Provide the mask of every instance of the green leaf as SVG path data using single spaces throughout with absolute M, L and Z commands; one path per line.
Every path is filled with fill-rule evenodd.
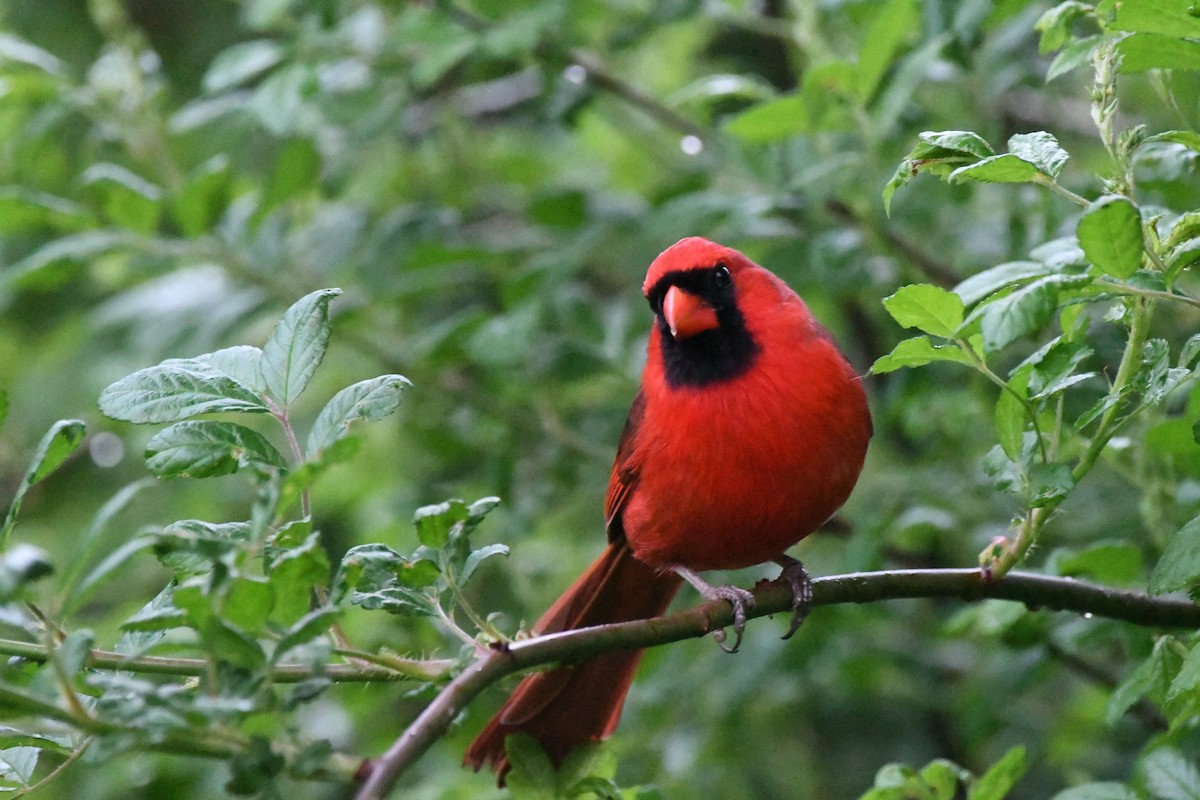
M 224 619 L 246 632 L 253 634 L 261 632 L 274 607 L 275 595 L 272 585 L 266 580 L 257 576 L 234 576 L 222 586 L 221 613 Z
M 0 550 L 5 546 L 15 525 L 24 497 L 29 489 L 58 469 L 78 448 L 82 442 L 86 433 L 86 426 L 81 420 L 59 420 L 53 424 L 40 441 L 32 459 L 16 489 L 0 530 Z
M 226 348 L 196 357 L 194 361 L 210 366 L 256 392 L 263 392 L 266 388 L 262 378 L 261 370 L 262 350 L 257 347 L 245 345 Z
M 209 93 L 216 93 L 231 89 L 256 78 L 281 62 L 285 56 L 285 49 L 278 43 L 267 38 L 238 43 L 216 54 L 203 78 L 202 84 L 205 91 Z
M 915 0 L 890 0 L 884 7 L 875 13 L 859 48 L 855 78 L 856 90 L 859 100 L 865 103 L 873 96 L 883 77 L 907 42 L 920 30 L 920 19 Z
M 1110 697 L 1104 721 L 1110 726 L 1115 725 L 1128 710 L 1144 697 L 1159 703 L 1164 702 L 1170 686 L 1182 663 L 1182 658 L 1175 650 L 1172 637 L 1164 636 L 1158 639 L 1151 654 L 1119 684 Z
M 1001 800 L 1006 797 L 1011 789 L 1027 770 L 1025 746 L 1018 745 L 1009 750 L 971 786 L 967 796 L 968 800 Z
M 307 643 L 322 635 L 336 623 L 343 613 L 342 609 L 334 607 L 322 607 L 306 613 L 293 623 L 279 639 L 271 656 L 271 663 L 276 664 L 286 655 L 289 650 Z
M 947 178 L 947 182 L 952 183 L 967 181 L 1002 183 L 1021 183 L 1034 181 L 1040 174 L 1038 168 L 1033 164 L 1012 154 L 1004 154 L 989 157 L 978 162 L 955 169 Z
M 1091 5 L 1073 0 L 1067 0 L 1045 11 L 1033 26 L 1041 35 L 1039 42 L 1039 52 L 1046 53 L 1060 49 L 1070 41 L 1072 24 L 1078 19 L 1094 10 Z
M 968 131 L 927 131 L 919 134 L 919 142 L 898 166 L 894 175 L 885 186 L 882 194 L 886 212 L 890 214 L 890 203 L 895 192 L 921 172 L 929 172 L 944 177 L 950 174 L 954 169 L 996 155 L 990 145 L 976 133 Z
M 1064 790 L 1053 796 L 1050 800 L 1139 800 L 1138 795 L 1131 789 L 1123 784 L 1112 782 L 1096 782 L 1081 785 Z
M 251 525 L 246 522 L 212 523 L 191 518 L 170 523 L 154 537 L 156 555 L 164 565 L 180 573 L 202 573 L 211 570 L 215 562 L 219 562 L 228 554 L 237 550 L 251 538 Z
M 883 300 L 883 304 L 893 318 L 903 327 L 916 328 L 926 333 L 945 338 L 952 338 L 962 323 L 964 310 L 962 301 L 958 296 L 939 287 L 927 284 L 915 284 L 902 287 L 896 292 Z
M 1200 580 L 1200 515 L 1183 525 L 1181 529 L 1172 536 L 1152 572 L 1149 581 L 1149 592 L 1156 595 L 1188 588 Z
M 254 671 L 261 671 L 267 666 L 267 659 L 262 647 L 254 638 L 233 624 L 217 616 L 210 616 L 198 631 L 211 657 Z
M 527 734 L 517 733 L 505 737 L 505 750 L 511 769 L 505 777 L 507 787 L 515 800 L 555 800 L 559 795 L 557 791 L 557 776 L 552 762 L 536 740 Z
M 1200 38 L 1200 19 L 1193 13 L 1194 3 L 1189 0 L 1138 0 L 1138 2 L 1113 3 L 1113 15 L 1110 25 L 1113 29 L 1119 30 L 1161 34 L 1173 37 Z
M 306 458 L 311 459 L 347 435 L 351 426 L 360 421 L 376 421 L 390 415 L 398 408 L 403 391 L 411 387 L 411 382 L 399 375 L 384 375 L 354 384 L 338 392 L 319 414 L 310 431 L 306 446 Z
M 1132 73 L 1143 72 L 1154 69 L 1172 69 L 1194 71 L 1200 69 L 1200 42 L 1170 36 L 1148 33 L 1136 33 L 1119 40 L 1117 48 L 1121 56 L 1119 73 Z
M 1071 41 L 1061 50 L 1052 62 L 1049 68 L 1045 79 L 1047 83 L 1078 68 L 1091 64 L 1095 50 L 1108 39 L 1100 34 Z
M 1172 747 L 1160 747 L 1142 758 L 1139 766 L 1146 787 L 1157 800 L 1200 800 L 1200 770 L 1192 760 L 1187 758 L 1178 750 Z
M 461 499 L 452 499 L 441 503 L 424 506 L 414 511 L 413 522 L 416 527 L 419 541 L 425 546 L 437 549 L 445 546 L 449 540 L 452 528 L 467 521 L 470 514 L 466 505 Z
M 996 352 L 1017 339 L 1037 333 L 1049 323 L 1055 309 L 1057 296 L 1055 283 L 1049 280 L 1042 279 L 980 306 L 977 310 L 980 321 L 984 347 L 987 352 Z
M 0 604 L 8 603 L 16 597 L 27 585 L 52 573 L 53 566 L 47 553 L 39 547 L 23 543 L 8 548 L 0 554 Z
M 161 431 L 147 443 L 145 453 L 147 468 L 160 478 L 188 477 L 201 478 L 232 473 L 251 464 L 258 464 L 286 471 L 286 462 L 272 444 L 261 434 L 244 426 L 233 423 L 206 420 L 180 422 Z
M 1026 407 L 1022 400 L 1026 397 L 1029 372 L 1025 371 L 1011 379 L 1007 384 L 1010 390 L 1001 390 L 993 414 L 993 422 L 999 443 L 1010 460 L 1020 462 L 1024 432 L 1029 421 Z
M 970 306 L 1004 288 L 1016 283 L 1048 274 L 1049 270 L 1043 263 L 1035 261 L 1015 261 L 1001 264 L 966 278 L 953 289 L 954 293 L 959 296 L 965 306 Z
M 306 137 L 297 137 L 289 140 L 282 148 L 276 159 L 265 195 L 259 209 L 260 217 L 276 206 L 313 189 L 319 179 L 322 165 L 321 157 L 315 143 Z
M 510 551 L 506 545 L 500 544 L 492 544 L 472 551 L 459 572 L 457 579 L 460 585 L 467 583 L 474 574 L 483 561 L 494 556 L 508 556 Z
M 155 366 L 140 370 L 106 387 L 99 397 L 99 409 L 108 417 L 135 423 L 155 423 L 176 422 L 207 413 L 232 412 L 265 413 L 270 409 L 252 388 L 227 374 L 216 366 L 199 359 L 172 359 Z
M 269 569 L 270 582 L 275 591 L 276 605 L 274 619 L 285 625 L 293 625 L 310 610 L 313 587 L 326 585 L 330 575 L 330 566 L 318 532 L 312 531 L 297 545 L 273 552 Z M 301 527 L 296 530 L 301 533 L 305 528 Z
M 1080 576 L 1107 584 L 1132 584 L 1143 575 L 1143 555 L 1140 548 L 1127 542 L 1113 541 L 1095 544 L 1076 554 L 1065 556 L 1057 561 L 1057 570 L 1059 574 L 1072 577 Z
M 1069 157 L 1053 135 L 1044 131 L 1037 131 L 1029 133 L 1015 134 L 1007 142 L 1009 153 L 1035 165 L 1040 172 L 1055 180 L 1060 175 Z
M 1038 463 L 1033 465 L 1029 471 L 1029 481 L 1030 485 L 1028 503 L 1031 508 L 1038 508 L 1060 500 L 1074 490 L 1075 482 L 1071 468 L 1065 463 Z
M 233 172 L 229 158 L 222 153 L 199 165 L 189 173 L 182 188 L 172 201 L 171 205 L 174 217 L 185 236 L 198 237 L 211 229 L 226 209 L 231 199 L 233 178 Z
M 330 325 L 328 311 L 330 301 L 341 293 L 341 289 L 323 289 L 309 294 L 290 307 L 273 329 L 263 349 L 261 368 L 264 381 L 271 394 L 285 406 L 290 405 L 303 391 L 323 357 L 330 337 Z
M 1167 693 L 1166 700 L 1171 701 L 1186 693 L 1194 692 L 1200 684 L 1200 646 L 1193 645 L 1184 659 L 1177 674 L 1171 683 Z
M 900 341 L 890 353 L 877 359 L 870 369 L 870 374 L 881 374 L 903 368 L 922 366 L 933 362 L 946 361 L 971 365 L 971 359 L 957 344 L 935 345 L 924 335 Z
M 92 194 L 96 195 L 107 217 L 119 227 L 148 235 L 157 228 L 161 208 L 162 190 L 124 167 L 112 163 L 102 162 L 93 165 L 84 171 L 80 178 L 82 184 L 90 188 Z
M 760 103 L 738 114 L 725 124 L 725 132 L 748 143 L 761 143 L 779 141 L 807 132 L 811 125 L 805 108 L 803 98 L 798 94 L 790 94 Z
M 1128 279 L 1138 270 L 1142 263 L 1143 244 L 1141 218 L 1136 206 L 1126 198 L 1115 195 L 1106 195 L 1095 202 L 1085 211 L 1077 226 L 1077 233 L 1081 247 L 1091 263 L 1106 274 L 1121 279 Z

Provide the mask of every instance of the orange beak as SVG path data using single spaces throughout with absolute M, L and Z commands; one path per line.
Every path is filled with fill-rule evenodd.
M 663 300 L 663 315 L 674 339 L 681 340 L 705 331 L 717 328 L 719 324 L 715 310 L 698 297 L 683 290 L 676 286 L 670 286 Z

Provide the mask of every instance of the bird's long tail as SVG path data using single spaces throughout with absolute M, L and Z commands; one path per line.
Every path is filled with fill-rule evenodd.
M 560 765 L 572 748 L 586 742 L 600 740 L 611 734 L 617 724 L 625 698 L 643 651 L 629 650 L 603 654 L 576 665 L 569 665 L 526 677 L 468 748 L 463 762 L 476 770 L 489 763 L 502 780 L 509 767 L 504 748 L 505 736 L 516 733 L 526 733 L 538 741 L 556 765 Z M 622 540 L 612 543 L 590 568 L 553 604 L 532 629 L 540 634 L 652 617 L 663 613 L 680 587 L 681 579 L 672 572 L 661 572 L 637 560 Z

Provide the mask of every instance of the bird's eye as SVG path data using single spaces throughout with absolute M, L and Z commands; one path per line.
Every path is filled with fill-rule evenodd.
M 730 286 L 732 280 L 730 271 L 726 265 L 722 263 L 718 263 L 712 274 L 712 279 L 715 286 L 719 289 L 724 289 Z
M 653 313 L 657 314 L 661 313 L 663 297 L 663 293 L 659 292 L 655 292 L 647 296 L 648 303 Z

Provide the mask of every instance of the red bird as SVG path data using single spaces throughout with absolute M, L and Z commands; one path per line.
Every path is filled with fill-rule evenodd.
M 737 569 L 771 561 L 781 564 L 795 594 L 798 618 L 803 612 L 808 590 L 802 566 L 783 552 L 823 524 L 848 497 L 862 468 L 872 425 L 861 381 L 801 299 L 784 282 L 737 251 L 694 236 L 667 248 L 651 265 L 642 289 L 655 315 L 642 382 L 620 440 L 606 498 L 608 549 L 532 627 L 541 634 L 662 615 L 685 578 L 708 599 L 725 598 L 734 605 L 738 641 L 752 594 L 736 587 L 707 585 L 696 573 L 706 570 Z M 465 763 L 476 769 L 489 763 L 502 778 L 509 767 L 504 750 L 505 736 L 520 732 L 533 736 L 559 766 L 573 746 L 607 737 L 615 728 L 642 652 L 619 651 L 526 677 L 466 751 Z

